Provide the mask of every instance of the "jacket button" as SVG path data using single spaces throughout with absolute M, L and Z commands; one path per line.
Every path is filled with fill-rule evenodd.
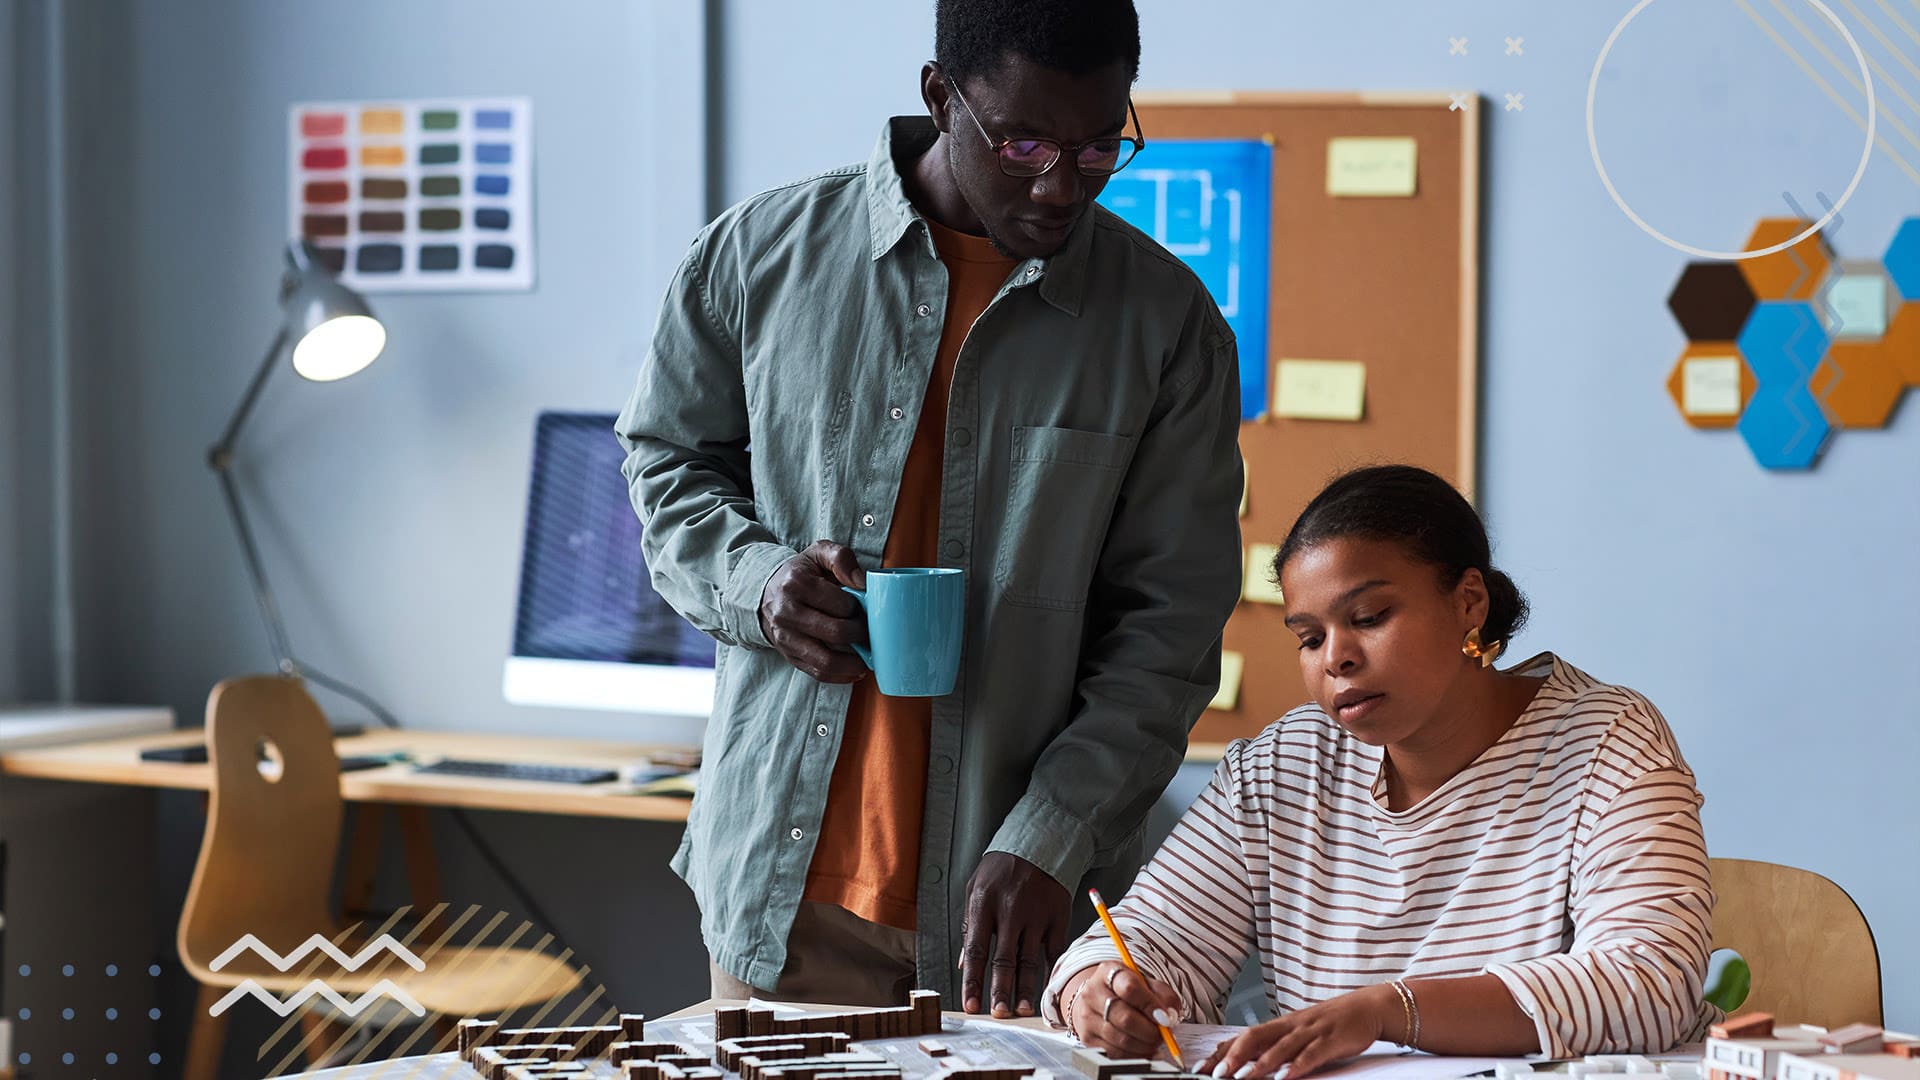
M 931 306 L 922 302 L 916 309 L 916 313 L 920 318 L 928 317 L 931 313 Z
M 861 522 L 864 527 L 872 527 L 875 523 L 875 516 L 869 513 L 862 516 Z
M 943 755 L 936 758 L 934 762 L 936 772 L 943 774 L 950 773 L 953 769 L 953 762 L 951 758 Z
M 936 864 L 929 864 L 924 871 L 924 875 L 929 883 L 937 884 L 942 880 L 943 874 L 942 868 Z
M 952 439 L 955 446 L 961 447 L 965 447 L 969 445 L 971 441 L 971 436 L 969 431 L 965 429 L 957 429 L 954 433 Z
M 826 724 L 821 724 L 816 727 L 816 735 L 823 738 L 830 734 L 830 729 Z
M 945 545 L 945 552 L 947 556 L 954 558 L 959 558 L 964 552 L 964 546 L 959 540 L 948 540 Z
M 894 407 L 889 410 L 889 415 L 892 420 L 898 421 L 904 418 L 904 410 L 898 407 Z
M 803 840 L 804 833 L 800 828 L 796 827 L 791 829 L 790 834 L 790 838 L 795 841 Z

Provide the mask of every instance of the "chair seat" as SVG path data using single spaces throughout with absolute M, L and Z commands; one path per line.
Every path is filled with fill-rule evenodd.
M 277 995 L 294 994 L 317 979 L 350 1002 L 387 980 L 428 1011 L 457 1016 L 485 1015 L 545 1002 L 574 990 L 581 982 L 581 976 L 562 959 L 532 950 L 512 948 L 475 948 L 470 950 L 451 946 L 433 956 L 423 957 L 426 969 L 419 971 L 390 957 L 349 972 L 328 960 L 310 967 L 305 962 L 284 973 L 249 952 L 218 972 L 195 972 L 205 984 L 233 988 L 248 980 Z

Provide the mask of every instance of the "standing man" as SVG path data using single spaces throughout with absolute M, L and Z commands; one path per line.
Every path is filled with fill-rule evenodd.
M 700 234 L 672 283 L 635 390 L 617 424 L 655 586 L 684 616 L 722 643 L 700 790 L 674 868 L 697 894 L 715 995 L 893 1005 L 915 984 L 952 994 L 956 970 L 964 1009 L 1031 1016 L 1086 881 L 1118 891 L 1139 867 L 1143 818 L 1182 760 L 1188 732 L 1218 683 L 1220 632 L 1240 590 L 1238 380 L 1234 338 L 1197 277 L 1152 241 L 1093 203 L 1106 181 L 1143 145 L 1128 94 L 1139 69 L 1138 20 L 1130 0 L 938 0 L 935 57 L 919 79 L 930 118 L 891 119 L 869 160 L 761 194 L 727 211 Z M 844 593 L 876 566 L 957 566 L 968 581 L 963 671 L 955 693 L 935 700 L 883 697 L 849 647 L 865 629 Z

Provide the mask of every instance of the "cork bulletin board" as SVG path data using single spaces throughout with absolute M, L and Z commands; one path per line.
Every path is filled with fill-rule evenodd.
M 1308 94 L 1224 92 L 1144 95 L 1136 101 L 1148 148 L 1130 169 L 1151 164 L 1158 140 L 1260 140 L 1271 146 L 1264 415 L 1243 422 L 1240 442 L 1249 477 L 1242 549 L 1280 544 L 1300 510 L 1332 476 L 1354 466 L 1391 462 L 1415 463 L 1447 477 L 1473 499 L 1476 479 L 1478 364 L 1479 97 L 1441 94 Z M 1206 710 L 1192 733 L 1195 757 L 1204 757 L 1211 745 L 1253 734 L 1307 698 L 1297 661 L 1297 638 L 1285 627 L 1283 607 L 1242 598 L 1225 632 L 1225 648 L 1243 660 L 1234 706 Z M 1364 375 L 1364 396 L 1353 395 L 1358 419 L 1304 419 L 1298 401 L 1275 407 L 1288 380 L 1327 370 Z M 1370 146 L 1368 161 L 1342 160 L 1335 143 Z

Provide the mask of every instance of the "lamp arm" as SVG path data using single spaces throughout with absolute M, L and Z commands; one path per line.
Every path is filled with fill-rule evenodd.
M 261 611 L 278 669 L 284 674 L 298 677 L 302 673 L 293 656 L 285 627 L 269 585 L 244 512 L 244 508 L 230 470 L 219 467 L 216 472 L 253 586 L 255 597 Z
M 208 452 L 207 463 L 218 479 L 265 624 L 278 669 L 284 674 L 299 676 L 299 667 L 294 659 L 285 626 L 268 582 L 232 473 L 234 444 L 274 368 L 289 335 L 284 324 L 277 334 L 220 439 Z
M 265 386 L 288 339 L 288 331 L 284 323 L 280 328 L 219 440 L 208 450 L 208 463 L 210 468 L 223 473 L 230 467 L 232 451 L 238 436 Z

